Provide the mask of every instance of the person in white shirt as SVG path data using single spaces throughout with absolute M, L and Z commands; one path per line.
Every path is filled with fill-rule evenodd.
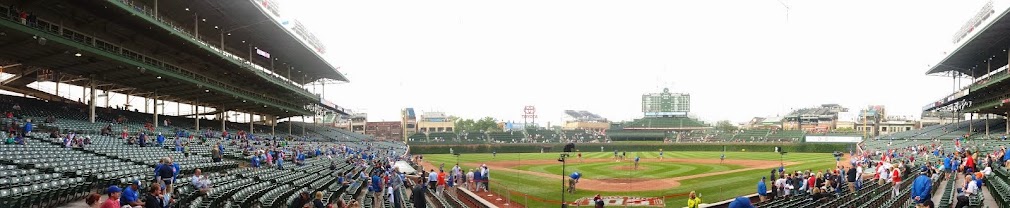
M 785 196 L 784 190 L 786 179 L 783 177 L 781 177 L 775 181 L 774 184 L 775 188 L 779 190 L 778 193 L 781 196 Z
M 973 181 L 971 176 L 965 176 L 965 183 L 966 183 L 963 187 L 963 193 L 961 193 L 965 196 L 970 196 L 974 194 L 978 191 L 977 183 Z
M 887 168 L 883 166 L 879 166 L 877 170 L 878 175 L 879 173 L 879 178 L 878 185 L 883 185 L 888 184 L 889 180 L 890 172 Z
M 474 171 L 475 170 L 471 169 L 466 173 L 466 181 L 464 184 L 466 188 L 472 191 L 475 191 L 474 186 L 471 184 L 475 184 L 474 181 Z
M 387 186 L 386 196 L 387 196 L 388 201 L 390 204 L 391 205 L 395 204 L 394 192 L 394 188 L 391 186 Z
M 987 166 L 983 169 L 982 173 L 987 176 L 990 175 L 992 175 L 992 168 L 988 166 Z
M 863 168 L 861 164 L 857 162 L 856 165 L 856 186 L 857 188 L 861 188 L 862 186 Z
M 196 169 L 194 174 L 191 178 L 191 184 L 198 190 L 203 194 L 205 194 L 209 191 L 210 191 L 211 186 L 211 181 L 204 176 L 203 177 L 202 172 L 200 169 Z

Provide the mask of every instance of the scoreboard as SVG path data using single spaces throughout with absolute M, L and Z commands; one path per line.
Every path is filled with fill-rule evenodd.
M 686 116 L 689 111 L 690 113 L 690 95 L 681 93 L 671 93 L 668 88 L 664 88 L 663 93 L 658 93 L 642 94 L 642 111 L 646 117 L 658 117 L 681 116 Z

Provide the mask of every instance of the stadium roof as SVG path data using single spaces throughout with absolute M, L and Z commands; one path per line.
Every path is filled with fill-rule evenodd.
M 605 121 L 606 119 L 596 114 L 583 110 L 578 111 L 574 110 L 565 110 L 565 114 L 577 120 L 582 121 Z
M 194 21 L 199 18 L 199 35 L 218 46 L 222 35 L 226 50 L 235 54 L 241 54 L 244 59 L 253 51 L 252 47 L 266 51 L 273 58 L 277 59 L 274 64 L 276 68 L 282 68 L 286 66 L 294 66 L 290 76 L 293 82 L 304 84 L 323 78 L 341 81 L 349 80 L 319 54 L 326 49 L 317 49 L 298 39 L 295 34 L 286 28 L 284 24 L 295 25 L 298 21 L 288 20 L 280 22 L 270 17 L 270 12 L 260 8 L 260 5 L 269 4 L 276 6 L 276 1 L 252 0 L 224 1 L 194 0 L 174 0 L 172 1 L 158 1 L 159 15 L 166 17 L 172 21 L 178 22 L 188 30 L 193 31 Z M 254 62 L 261 66 L 268 67 L 272 65 L 269 59 L 259 55 L 252 55 Z M 282 76 L 287 76 L 286 72 L 279 72 Z
M 1010 41 L 1006 36 L 1010 36 L 1010 15 L 1008 15 L 1007 5 L 998 5 L 994 6 L 990 3 L 979 12 L 976 17 L 968 21 L 961 31 L 955 34 L 953 41 L 959 44 L 954 50 L 947 52 L 945 57 L 938 63 L 930 67 L 926 74 L 956 71 L 972 77 L 980 77 L 1007 64 L 1009 58 L 1007 51 Z
M 30 8 L 39 16 L 37 24 L 25 24 L 7 19 L 0 20 L 0 28 L 6 29 L 0 37 L 0 65 L 5 73 L 13 73 L 17 77 L 3 81 L 5 86 L 21 87 L 35 81 L 56 81 L 81 86 L 91 85 L 93 80 L 98 90 L 111 91 L 132 95 L 211 107 L 221 110 L 238 111 L 284 117 L 312 114 L 305 106 L 325 104 L 319 96 L 292 84 L 279 84 L 271 77 L 264 77 L 257 71 L 241 67 L 242 63 L 234 62 L 196 44 L 188 44 L 189 39 L 178 35 L 171 30 L 167 31 L 130 12 L 142 11 L 123 9 L 121 1 L 44 1 L 23 7 Z M 67 16 L 70 20 L 51 21 L 61 16 Z M 329 108 L 336 108 L 338 113 L 345 113 L 335 105 L 325 105 Z M 6 15 L 6 7 L 0 7 Z M 306 49 L 302 52 L 312 52 Z

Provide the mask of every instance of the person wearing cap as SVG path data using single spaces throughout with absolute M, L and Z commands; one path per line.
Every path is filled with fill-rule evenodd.
M 767 191 L 767 187 L 765 182 L 766 178 L 767 177 L 762 177 L 762 179 L 758 182 L 757 187 L 757 193 L 759 197 L 762 202 L 766 200 Z
M 138 191 L 141 185 L 139 180 L 135 180 L 128 185 L 122 192 L 120 199 L 120 204 L 123 205 L 138 206 L 142 206 L 145 204 L 139 200 L 139 195 Z
M 919 208 L 924 207 L 925 201 L 931 200 L 930 194 L 931 186 L 931 179 L 927 175 L 928 169 L 924 167 L 920 172 L 919 176 L 914 180 L 913 185 L 911 192 L 912 199 L 916 202 L 916 207 Z
M 101 208 L 121 208 L 120 203 L 121 189 L 117 186 L 113 185 L 113 186 L 108 187 L 106 191 L 108 195 L 108 197 L 106 201 L 102 203 Z
M 158 131 L 156 139 L 156 143 L 157 143 L 159 147 L 163 146 L 165 139 L 165 138 L 160 131 L 159 133 Z
M 581 177 L 582 174 L 580 172 L 576 171 L 571 173 L 570 175 L 568 192 L 570 193 L 574 193 L 576 189 L 576 185 Z

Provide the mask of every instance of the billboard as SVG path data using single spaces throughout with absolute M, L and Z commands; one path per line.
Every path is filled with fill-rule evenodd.
M 858 143 L 862 141 L 862 137 L 856 136 L 805 136 L 805 142 L 812 143 Z
M 642 94 L 642 112 L 647 116 L 661 116 L 686 115 L 690 110 L 690 94 L 670 93 L 668 88 L 661 93 Z

